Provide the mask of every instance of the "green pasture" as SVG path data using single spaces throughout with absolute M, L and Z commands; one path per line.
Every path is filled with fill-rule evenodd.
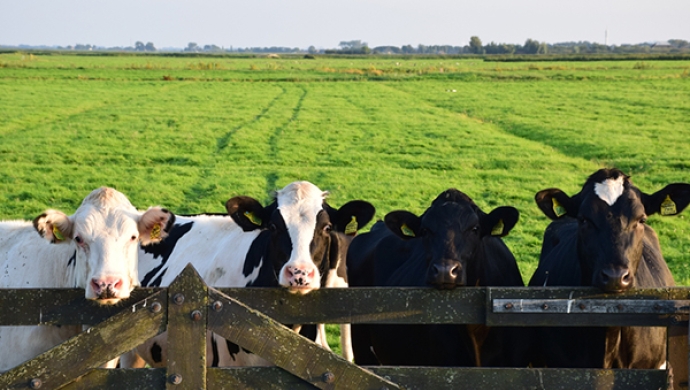
M 112 186 L 124 192 L 139 209 L 159 204 L 179 213 L 222 212 L 225 200 L 240 193 L 268 201 L 271 192 L 295 180 L 308 180 L 331 192 L 330 201 L 336 207 L 351 199 L 365 199 L 377 206 L 377 219 L 398 208 L 421 213 L 438 193 L 452 186 L 469 194 L 486 211 L 501 205 L 513 205 L 521 211 L 521 221 L 505 240 L 518 259 L 525 281 L 536 268 L 542 234 L 549 221 L 537 209 L 532 198 L 541 188 L 558 187 L 573 195 L 589 174 L 602 167 L 621 167 L 643 191 L 653 192 L 672 182 L 690 182 L 690 61 L 494 62 L 490 60 L 447 58 L 382 58 L 340 59 L 61 55 L 0 53 L 0 219 L 31 219 L 48 207 L 72 212 L 87 193 L 99 186 Z M 679 285 L 690 285 L 690 214 L 690 209 L 678 217 L 651 217 L 648 223 L 658 231 L 663 251 Z

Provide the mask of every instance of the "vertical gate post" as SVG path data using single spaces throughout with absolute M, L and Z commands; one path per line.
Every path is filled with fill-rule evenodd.
M 672 369 L 673 375 L 673 390 L 688 390 L 688 339 L 690 327 L 686 326 L 669 326 L 667 331 L 668 333 L 667 337 L 668 359 Z
M 685 322 L 688 318 L 686 307 L 686 314 L 677 314 L 672 316 L 673 321 L 676 325 L 667 327 L 667 351 L 668 361 L 671 365 L 673 376 L 673 390 L 688 390 L 690 355 L 688 340 L 690 336 L 690 322 Z M 687 292 L 677 291 L 679 292 L 671 291 L 669 295 L 668 299 L 679 300 L 685 300 L 690 298 Z
M 188 264 L 183 271 L 170 285 L 168 289 L 168 352 L 167 380 L 166 389 L 171 390 L 206 389 L 206 341 L 208 294 L 207 287 L 192 265 Z

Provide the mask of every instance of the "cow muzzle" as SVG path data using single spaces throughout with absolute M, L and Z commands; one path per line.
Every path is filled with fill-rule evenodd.
M 95 278 L 91 280 L 90 287 L 93 292 L 95 301 L 101 304 L 114 304 L 125 298 L 129 298 L 129 290 L 125 288 L 123 279 L 115 277 L 107 277 L 103 278 Z
M 632 276 L 628 268 L 618 268 L 614 269 L 603 269 L 598 275 L 598 280 L 595 280 L 594 285 L 607 292 L 622 292 L 628 289 L 632 286 Z
M 444 262 L 432 264 L 428 272 L 428 283 L 439 289 L 452 289 L 456 287 L 465 285 L 465 274 L 461 263 L 457 261 L 444 261 Z
M 312 265 L 288 266 L 286 265 L 283 269 L 281 277 L 281 285 L 288 288 L 289 291 L 304 294 L 319 288 L 319 276 L 316 267 Z

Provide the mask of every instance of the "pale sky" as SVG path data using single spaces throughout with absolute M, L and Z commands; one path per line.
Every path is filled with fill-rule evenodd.
M 0 0 L 0 45 L 74 45 L 78 43 L 109 47 L 134 45 L 136 41 L 153 42 L 156 47 L 186 47 L 190 41 L 200 45 L 213 44 L 227 48 L 262 47 L 276 46 L 306 48 L 312 45 L 318 48 L 336 48 L 341 41 L 360 40 L 372 47 L 387 45 L 442 45 L 465 46 L 475 34 L 486 44 L 492 42 L 522 44 L 528 39 L 551 43 L 571 41 L 587 41 L 620 45 L 676 39 L 690 40 L 690 0 L 587 0 L 571 1 L 547 0 L 478 0 L 474 1 L 452 0 L 231 0 L 224 1 L 150 0 L 86 1 L 82 0 Z

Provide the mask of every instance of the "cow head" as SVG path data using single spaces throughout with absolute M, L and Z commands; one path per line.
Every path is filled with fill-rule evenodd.
M 425 258 L 427 265 L 427 283 L 442 289 L 450 289 L 468 284 L 468 274 L 476 270 L 475 258 L 483 238 L 489 236 L 504 237 L 516 225 L 520 213 L 513 207 L 499 207 L 487 214 L 481 211 L 467 195 L 455 189 L 449 189 L 438 196 L 427 210 L 419 217 L 407 211 L 393 211 L 385 216 L 384 222 L 391 231 L 403 240 L 418 240 L 423 248 L 422 254 Z
M 571 197 L 559 189 L 549 189 L 538 192 L 535 197 L 537 204 L 544 214 L 553 220 L 566 217 L 576 218 L 578 225 L 577 237 L 578 253 L 582 274 L 582 284 L 595 286 L 609 292 L 620 292 L 634 286 L 637 268 L 642 258 L 646 240 L 655 235 L 652 229 L 646 225 L 647 217 L 655 213 L 663 215 L 674 215 L 681 212 L 690 202 L 690 185 L 681 183 L 671 184 L 653 194 L 645 194 L 633 185 L 628 176 L 617 169 L 601 169 L 590 176 L 579 193 Z
M 165 209 L 154 207 L 145 212 L 138 212 L 124 195 L 111 188 L 102 187 L 94 191 L 84 199 L 81 205 L 71 217 L 59 211 L 48 210 L 34 219 L 33 224 L 38 233 L 51 243 L 58 245 L 75 245 L 77 254 L 75 274 L 76 276 L 75 287 L 84 288 L 86 299 L 93 299 L 102 304 L 114 304 L 129 296 L 132 289 L 139 284 L 138 273 L 138 245 L 157 242 L 163 239 L 174 222 L 174 215 Z
M 322 277 L 330 268 L 331 259 L 338 255 L 338 243 L 347 242 L 335 238 L 335 234 L 353 234 L 372 219 L 375 210 L 371 204 L 361 201 L 351 201 L 339 209 L 329 206 L 324 200 L 327 194 L 309 182 L 295 182 L 276 192 L 275 201 L 265 208 L 255 199 L 243 196 L 230 199 L 226 204 L 227 212 L 244 231 L 266 229 L 271 236 L 267 256 L 273 265 L 278 284 L 296 293 L 305 294 L 320 287 Z

